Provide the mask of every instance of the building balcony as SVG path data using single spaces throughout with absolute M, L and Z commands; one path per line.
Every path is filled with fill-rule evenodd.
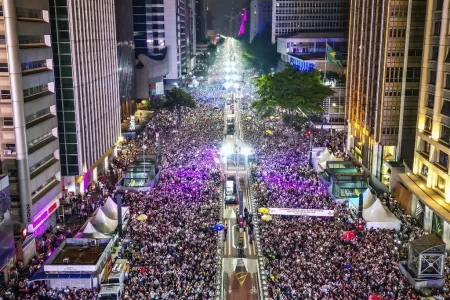
M 54 189 L 58 187 L 61 188 L 61 182 L 55 179 L 50 182 L 43 188 L 37 193 L 32 196 L 32 203 L 35 204 L 48 193 Z M 52 197 L 51 197 L 52 199 L 54 198 Z
M 25 70 L 22 71 L 22 76 L 26 76 L 36 74 L 47 72 L 51 72 L 52 70 L 45 66 L 43 67 L 37 68 Z
M 28 153 L 29 155 L 48 145 L 54 141 L 58 138 L 52 135 L 45 139 L 42 139 L 44 140 L 38 142 L 32 146 L 28 148 Z
M 51 113 L 48 113 L 44 115 L 34 119 L 26 123 L 26 129 L 29 129 L 42 123 L 46 121 L 56 117 L 56 116 Z
M 449 222 L 450 220 L 450 204 L 445 202 L 445 198 L 436 191 L 427 187 L 426 182 L 423 178 L 417 175 L 410 173 L 404 173 L 399 175 L 401 181 L 409 191 L 415 195 L 437 214 L 446 221 Z
M 46 96 L 53 95 L 54 93 L 50 91 L 46 91 L 39 93 L 35 94 L 25 97 L 24 98 L 24 103 L 27 103 L 32 101 L 35 100 L 42 98 Z
M 35 169 L 30 173 L 30 179 L 34 179 L 35 178 L 47 169 L 59 161 L 54 157 L 52 158 L 41 165 Z

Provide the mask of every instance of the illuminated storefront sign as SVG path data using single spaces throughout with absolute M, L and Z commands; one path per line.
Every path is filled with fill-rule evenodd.
M 59 204 L 59 200 L 57 198 L 53 203 L 42 212 L 33 222 L 33 229 L 35 230 L 52 214 L 57 208 Z

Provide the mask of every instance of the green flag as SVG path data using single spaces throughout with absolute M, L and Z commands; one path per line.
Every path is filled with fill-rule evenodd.
M 338 54 L 331 46 L 327 44 L 327 61 L 335 63 L 342 67 L 342 65 L 341 61 L 336 58 L 337 54 Z

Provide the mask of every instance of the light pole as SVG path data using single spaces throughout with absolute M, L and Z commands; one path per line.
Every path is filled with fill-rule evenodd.
M 143 151 L 143 159 L 144 169 L 144 173 L 146 172 L 146 168 L 145 163 L 146 165 L 145 158 L 145 151 L 147 148 L 148 147 L 144 144 L 142 147 Z

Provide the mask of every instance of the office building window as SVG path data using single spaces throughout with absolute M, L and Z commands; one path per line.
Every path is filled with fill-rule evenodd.
M 450 73 L 446 73 L 445 76 L 445 89 L 449 89 L 450 91 Z
M 433 45 L 432 48 L 431 56 L 431 60 L 436 60 L 438 59 L 439 51 L 439 46 L 437 45 Z
M 0 90 L 0 99 L 11 99 L 11 94 L 10 90 Z
M 436 188 L 442 192 L 445 192 L 446 180 L 442 177 L 438 175 L 438 178 L 436 184 Z
M 441 31 L 441 21 L 436 21 L 434 22 L 434 26 L 433 35 L 435 36 L 439 36 Z
M 450 127 L 444 126 L 446 125 L 441 125 L 441 129 L 440 138 L 442 141 L 446 143 L 450 143 Z
M 435 10 L 440 11 L 442 10 L 443 6 L 443 0 L 436 0 L 435 5 Z
M 424 164 L 422 164 L 422 167 L 420 173 L 421 175 L 427 178 L 428 176 L 428 167 Z
M 3 126 L 13 126 L 13 118 L 9 118 L 5 117 L 3 120 Z
M 429 117 L 425 117 L 425 121 L 424 128 L 425 131 L 431 132 L 432 126 L 432 119 Z
M 434 107 L 434 94 L 429 93 L 428 95 L 427 102 L 427 107 L 433 109 Z
M 431 84 L 436 84 L 436 70 L 430 70 L 429 77 L 429 79 L 428 83 Z
M 448 169 L 448 154 L 442 151 L 439 151 L 439 159 L 438 164 L 446 170 Z
M 429 155 L 430 151 L 430 144 L 428 142 L 424 141 L 423 153 Z
M 441 114 L 445 116 L 450 117 L 450 101 L 448 99 L 444 99 L 443 97 L 443 102 L 441 110 Z

